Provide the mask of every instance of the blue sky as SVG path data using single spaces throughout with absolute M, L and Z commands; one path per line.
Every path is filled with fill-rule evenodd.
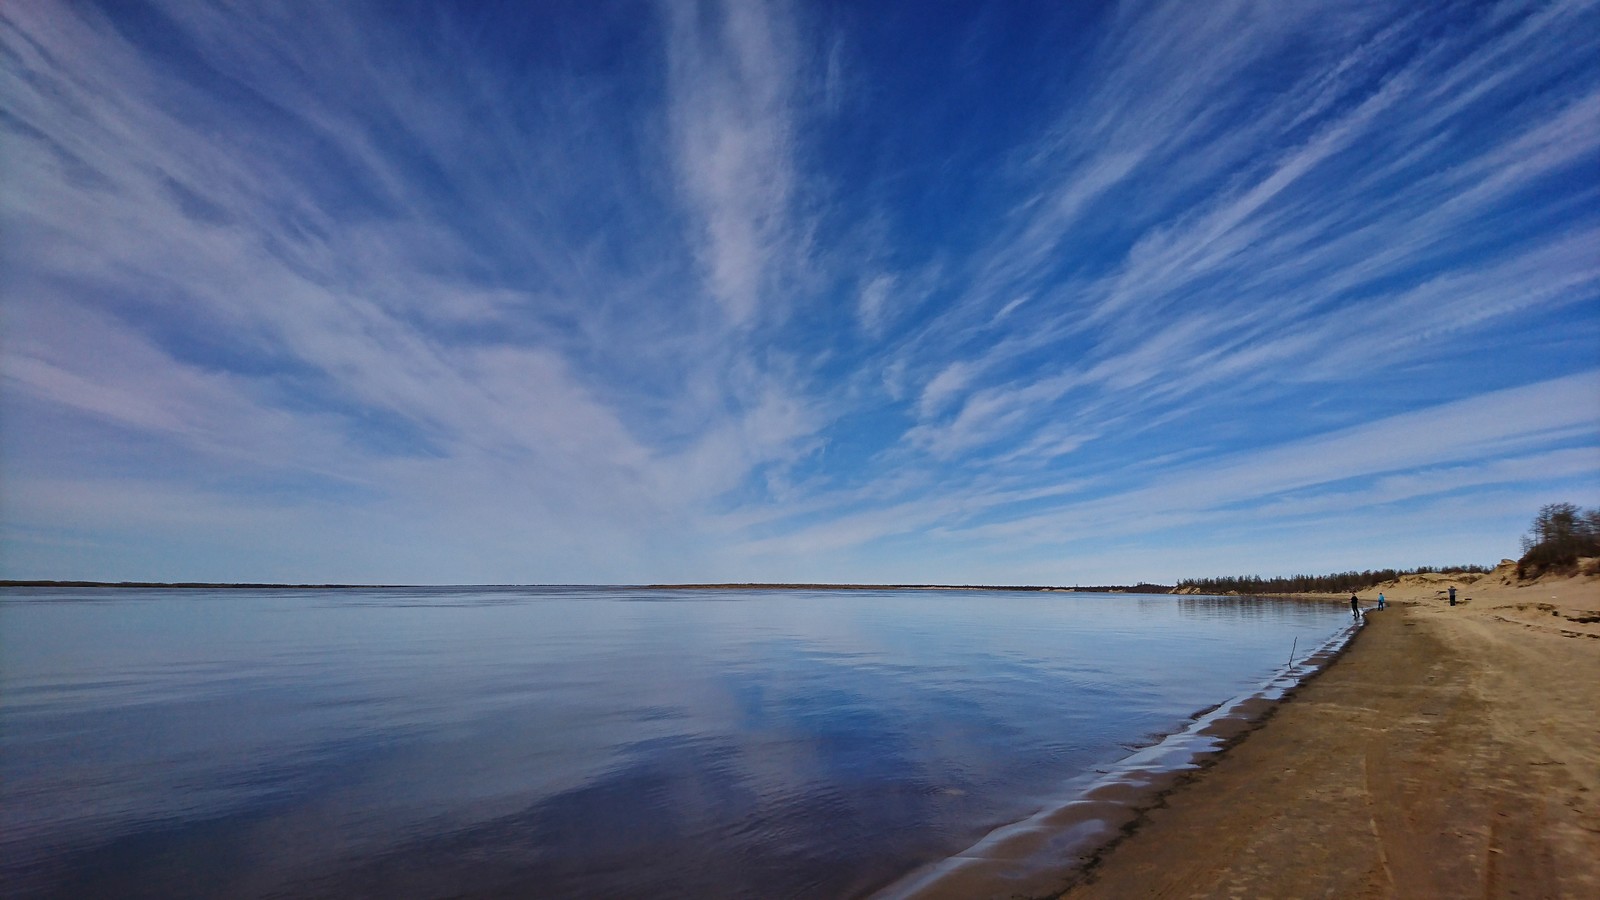
M 0 522 L 5 577 L 464 583 L 772 580 L 1070 584 L 1498 561 L 1544 502 L 1600 503 L 1600 10 L 1594 2 L 695 3 L 174 3 L 19 3 L 0 6 Z

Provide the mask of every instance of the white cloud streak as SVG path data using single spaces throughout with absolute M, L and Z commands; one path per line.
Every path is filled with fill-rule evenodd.
M 765 3 L 697 2 L 663 4 L 669 23 L 670 84 L 673 92 L 670 113 L 675 133 L 678 173 L 703 235 L 697 251 L 711 293 L 733 323 L 746 323 L 774 298 L 770 286 L 797 263 L 803 247 L 793 208 L 797 189 L 794 159 L 797 61 L 793 26 L 783 11 L 770 9 Z
M 1593 234 L 1548 232 L 1530 241 L 1504 243 L 1465 265 L 1419 282 L 1416 275 L 1456 248 L 1485 243 L 1498 209 L 1555 178 L 1573 176 L 1600 151 L 1592 93 L 1581 93 L 1547 117 L 1525 116 L 1443 167 L 1433 162 L 1471 101 L 1543 75 L 1534 59 L 1509 52 L 1535 39 L 1550 42 L 1576 25 L 1585 4 L 1554 4 L 1506 34 L 1494 34 L 1493 22 L 1404 60 L 1404 48 L 1422 22 L 1416 16 L 1378 28 L 1352 12 L 1346 19 L 1353 46 L 1323 75 L 1285 84 L 1281 101 L 1255 110 L 1238 132 L 1200 144 L 1193 125 L 1236 102 L 1226 81 L 1301 33 L 1306 9 L 1243 16 L 1209 7 L 1202 13 L 1160 5 L 1132 19 L 1085 112 L 1076 108 L 1031 158 L 1043 186 L 1018 206 L 1016 229 L 1002 233 L 983 257 L 969 294 L 924 331 L 916 353 L 900 365 L 926 371 L 921 422 L 905 434 L 908 443 L 938 451 L 1014 443 L 1008 432 L 1042 427 L 1082 408 L 1084 385 L 1108 405 L 1155 411 L 1223 383 L 1232 392 L 1253 381 L 1342 382 L 1409 360 L 1406 350 L 1452 335 L 1476 334 L 1530 308 L 1549 312 L 1594 295 Z M 1109 194 L 1143 167 L 1175 164 L 1162 180 L 1141 185 L 1142 201 L 1112 213 L 1138 230 L 1119 268 L 1045 287 L 1072 258 L 1072 241 L 1100 229 L 1090 212 L 1108 210 Z M 999 308 L 1022 319 L 1001 341 L 983 341 L 989 321 L 977 312 Z M 1222 185 L 1199 204 L 1175 209 L 1173 200 L 1209 179 Z M 1263 162 L 1259 151 L 1309 127 L 1305 137 Z M 949 351 L 968 342 L 985 348 L 952 366 Z M 1049 299 L 1013 309 L 1016 295 L 1042 293 Z M 1139 96 L 1153 83 L 1172 86 L 1148 101 Z M 1162 73 L 1200 59 L 1200 73 Z M 1358 366 L 1342 349 L 1359 345 L 1366 351 Z M 950 371 L 961 372 L 964 392 L 950 390 Z M 1191 14 L 1206 20 L 1192 28 L 1174 27 Z M 1441 104 L 1441 81 L 1460 94 Z M 1484 58 L 1498 59 L 1503 67 L 1486 71 Z M 1050 363 L 1017 365 L 1048 353 Z M 1462 48 L 1475 40 L 1487 45 L 1469 54 Z M 1394 69 L 1369 87 L 1385 63 Z
M 261 566 L 207 577 L 388 580 L 386 560 L 423 580 L 642 580 L 795 576 L 934 580 L 893 566 L 1049 574 L 1057 547 L 1153 540 L 1179 526 L 1241 529 L 1253 515 L 1292 525 L 1324 512 L 1445 504 L 1464 490 L 1507 496 L 1539 484 L 1593 484 L 1598 358 L 1539 344 L 1595 335 L 1600 142 L 1595 3 L 1574 1 L 1433 13 L 1337 3 L 1125 3 L 1108 10 L 1033 120 L 957 172 L 938 146 L 920 148 L 916 171 L 871 169 L 936 91 L 891 96 L 871 75 L 896 55 L 829 33 L 786 3 L 664 2 L 651 22 L 539 20 L 571 57 L 510 66 L 472 24 L 441 13 L 418 35 L 354 9 L 154 3 L 154 18 L 45 2 L 0 8 L 0 133 L 8 163 L 0 177 L 1 396 L 6 541 L 48 560 L 135 562 L 142 507 L 175 561 L 227 552 L 216 525 L 235 517 L 232 564 Z M 963 179 L 982 203 L 943 211 L 927 197 Z M 597 64 L 586 45 L 660 51 Z M 825 171 L 848 147 L 865 177 Z M 892 206 L 897 186 L 926 195 Z

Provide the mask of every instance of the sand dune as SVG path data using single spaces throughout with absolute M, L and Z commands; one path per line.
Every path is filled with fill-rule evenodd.
M 1594 574 L 1600 566 L 1600 559 L 1583 559 L 1578 564 L 1579 570 L 1588 574 L 1553 573 L 1530 579 L 1519 580 L 1516 575 L 1517 562 L 1506 558 L 1492 572 L 1481 574 L 1426 574 L 1410 575 L 1378 585 L 1359 594 L 1363 600 L 1375 601 L 1378 592 L 1384 592 L 1388 599 L 1423 601 L 1445 597 L 1450 586 L 1458 588 L 1458 598 L 1470 598 L 1490 602 L 1528 602 L 1536 596 L 1546 595 L 1554 602 L 1578 603 L 1600 597 L 1600 575 Z

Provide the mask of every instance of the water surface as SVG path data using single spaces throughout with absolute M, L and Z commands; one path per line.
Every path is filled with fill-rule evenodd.
M 9 896 L 243 896 L 839 897 L 869 893 L 908 870 L 964 849 L 994 827 L 1028 817 L 1054 789 L 1179 728 L 1197 712 L 1255 687 L 1283 668 L 1292 643 L 1311 647 L 1344 626 L 1349 614 L 1330 604 L 1214 598 L 967 591 L 655 591 L 596 588 L 325 590 L 6 589 L 0 592 L 0 885 Z

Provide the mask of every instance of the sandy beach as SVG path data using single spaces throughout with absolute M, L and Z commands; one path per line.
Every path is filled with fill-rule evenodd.
M 1184 897 L 1600 897 L 1600 577 L 1584 576 L 1519 583 L 1504 565 L 1488 576 L 1415 576 L 1362 593 L 1363 606 L 1371 606 L 1382 588 L 1392 605 L 1376 615 L 1339 660 L 1287 700 L 1226 753 L 1168 790 L 1056 896 L 1071 898 Z M 1444 592 L 1454 583 L 1461 601 L 1451 608 Z

